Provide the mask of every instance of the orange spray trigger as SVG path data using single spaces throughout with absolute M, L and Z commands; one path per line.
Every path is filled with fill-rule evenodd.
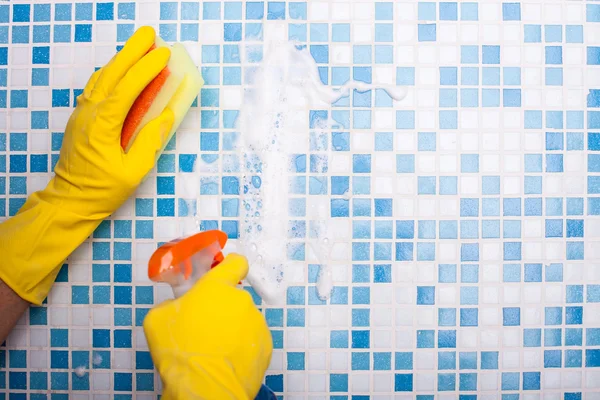
M 175 239 L 160 246 L 151 257 L 148 264 L 148 274 L 151 281 L 169 283 L 173 290 L 175 297 L 179 297 L 189 290 L 195 283 L 199 279 L 212 268 L 219 264 L 224 259 L 222 251 L 227 241 L 227 235 L 219 230 L 210 230 L 182 238 Z

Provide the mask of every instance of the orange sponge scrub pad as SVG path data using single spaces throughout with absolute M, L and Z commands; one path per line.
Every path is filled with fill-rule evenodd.
M 151 50 L 157 47 L 170 47 L 171 51 L 170 59 L 167 65 L 155 79 L 151 81 L 148 85 L 140 94 L 132 106 L 124 122 L 121 134 L 121 145 L 123 150 L 127 151 L 144 125 L 161 114 L 165 107 L 169 107 L 174 112 L 175 120 L 169 136 L 169 140 L 177 129 L 194 101 L 198 95 L 204 82 L 199 71 L 182 44 L 176 43 L 171 47 L 158 36 Z

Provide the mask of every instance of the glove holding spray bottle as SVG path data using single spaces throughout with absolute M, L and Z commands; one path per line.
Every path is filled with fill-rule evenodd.
M 264 317 L 255 306 L 249 293 L 235 286 L 248 274 L 248 264 L 245 257 L 235 254 L 224 257 L 221 252 L 228 238 L 223 231 L 213 230 L 168 242 L 155 251 L 149 262 L 149 276 L 152 281 L 170 283 L 176 299 L 166 301 L 154 307 L 145 318 L 143 326 L 152 357 L 163 383 L 163 399 L 234 399 L 275 398 L 271 391 L 261 385 L 271 358 L 272 348 L 272 339 Z

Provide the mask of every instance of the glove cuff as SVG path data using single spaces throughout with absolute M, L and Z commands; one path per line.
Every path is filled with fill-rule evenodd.
M 0 249 L 2 249 L 3 261 L 0 265 L 0 278 L 23 299 L 31 303 L 40 305 L 46 297 L 51 288 L 63 262 L 96 228 L 102 219 L 86 218 L 71 212 L 63 206 L 53 204 L 43 199 L 44 191 L 33 193 L 15 216 L 0 224 Z
M 163 384 L 163 397 L 170 399 L 226 399 L 249 400 L 255 398 L 249 396 L 233 370 L 231 364 L 221 357 L 203 355 L 171 354 L 173 358 L 162 360 L 156 365 Z M 153 351 L 153 358 L 156 356 Z

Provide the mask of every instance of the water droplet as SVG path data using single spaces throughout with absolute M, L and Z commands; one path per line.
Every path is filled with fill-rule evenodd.
M 257 217 L 261 216 L 260 215 L 260 213 L 259 212 L 255 212 L 254 216 Z
M 252 243 L 250 246 L 251 251 L 255 252 L 257 251 L 257 247 L 255 243 Z
M 262 203 L 263 202 L 259 201 L 257 203 L 257 208 L 260 208 L 258 209 L 262 208 Z
M 262 226 L 261 225 L 257 225 L 257 229 L 258 231 L 262 231 Z
M 251 208 L 250 204 L 249 203 L 245 203 L 245 208 L 246 210 L 250 210 Z
M 262 181 L 260 177 L 255 175 L 255 176 L 252 177 L 251 182 L 252 180 L 252 185 L 256 188 L 260 188 Z
M 328 245 L 329 244 L 329 240 L 328 238 L 324 238 L 323 237 L 322 242 L 324 245 Z

